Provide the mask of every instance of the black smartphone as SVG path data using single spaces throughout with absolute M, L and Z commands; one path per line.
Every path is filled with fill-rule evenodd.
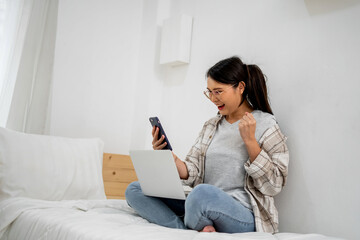
M 152 126 L 154 127 L 154 126 L 159 128 L 158 138 L 159 140 L 162 135 L 166 136 L 165 137 L 164 142 L 167 142 L 167 145 L 162 149 L 167 149 L 172 151 L 172 148 L 169 141 L 161 124 L 159 119 L 157 118 L 159 117 L 150 117 L 149 120 Z

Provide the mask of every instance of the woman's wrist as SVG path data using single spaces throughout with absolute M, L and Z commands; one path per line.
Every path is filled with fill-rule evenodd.
M 255 138 L 254 139 L 250 139 L 246 141 L 244 139 L 244 142 L 246 146 L 249 156 L 251 163 L 254 161 L 261 151 L 261 149 L 258 143 Z
M 247 145 L 252 145 L 256 143 L 257 143 L 256 139 L 254 136 L 253 138 L 243 139 L 243 140 L 246 146 Z
M 189 175 L 188 176 L 188 172 L 186 164 L 174 154 L 175 163 L 178 170 L 179 175 L 181 179 L 187 179 Z

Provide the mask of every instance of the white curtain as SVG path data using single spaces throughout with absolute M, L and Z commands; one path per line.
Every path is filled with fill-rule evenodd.
M 37 109 L 33 103 L 38 96 L 42 96 L 40 101 L 43 109 L 47 109 L 52 71 L 53 54 L 56 31 L 57 8 L 58 0 L 0 0 L 3 10 L 1 11 L 2 19 L 2 31 L 0 47 L 0 126 L 26 132 L 37 132 L 28 129 L 29 117 L 31 114 L 32 109 Z M 42 118 L 46 118 L 46 110 L 41 112 Z M 41 92 L 36 93 L 39 83 L 41 86 Z M 51 69 L 51 71 L 44 71 L 44 68 Z M 44 125 L 43 119 L 41 124 Z M 41 133 L 40 129 L 37 133 Z
M 1 90 L 0 95 L 0 126 L 5 127 L 10 108 L 13 93 L 18 69 L 25 38 L 27 26 L 28 26 L 32 1 L 18 0 L 2 0 L 2 38 L 0 44 L 1 44 L 0 75 Z

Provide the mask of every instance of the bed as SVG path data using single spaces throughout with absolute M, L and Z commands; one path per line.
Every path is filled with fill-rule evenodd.
M 124 193 L 128 184 L 137 179 L 130 157 L 126 155 L 103 153 L 103 142 L 98 139 L 75 139 L 35 135 L 19 133 L 0 127 L 0 240 L 43 240 L 84 239 L 88 240 L 143 239 L 179 239 L 183 240 L 220 239 L 303 239 L 308 240 L 337 239 L 318 234 L 277 233 L 273 235 L 266 233 L 241 233 L 236 234 L 216 233 L 202 233 L 190 230 L 171 229 L 153 224 L 140 217 L 129 207 L 124 199 Z

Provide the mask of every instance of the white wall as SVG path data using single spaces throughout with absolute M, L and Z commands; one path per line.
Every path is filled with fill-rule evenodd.
M 131 138 L 132 118 L 134 110 L 133 95 L 136 90 L 134 86 L 137 78 L 140 35 L 142 14 L 142 1 L 136 0 L 119 1 L 115 0 L 100 1 L 96 0 L 81 0 L 77 1 L 65 0 L 60 0 L 59 4 L 57 42 L 56 42 L 52 99 L 49 132 L 54 135 L 58 135 L 78 137 L 99 137 L 105 141 L 107 152 L 127 153 Z
M 291 157 L 288 184 L 276 199 L 280 214 L 280 230 L 285 232 L 318 233 L 350 239 L 356 239 L 360 237 L 356 227 L 360 221 L 360 191 L 358 170 L 360 166 L 357 155 L 360 133 L 359 129 L 360 113 L 358 104 L 360 84 L 358 80 L 360 65 L 358 54 L 360 50 L 360 30 L 356 25 L 360 20 L 360 1 L 311 0 L 271 1 L 206 0 L 112 1 L 60 0 L 50 127 L 50 134 L 81 137 L 100 136 L 105 142 L 105 151 L 127 154 L 129 149 L 142 148 L 151 148 L 151 129 L 147 117 L 156 115 L 160 117 L 176 153 L 183 159 L 193 143 L 203 123 L 218 111 L 203 95 L 202 90 L 206 88 L 205 73 L 208 68 L 223 58 L 238 54 L 247 63 L 257 63 L 268 77 L 269 94 L 274 112 L 283 131 L 287 136 Z M 194 16 L 191 61 L 189 65 L 170 68 L 158 65 L 159 56 L 161 21 L 164 17 L 177 15 L 182 13 Z

